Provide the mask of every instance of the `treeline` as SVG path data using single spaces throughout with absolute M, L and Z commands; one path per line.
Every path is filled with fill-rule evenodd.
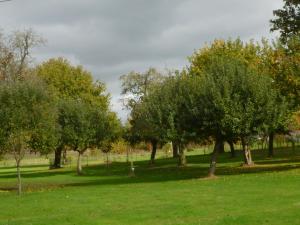
M 51 59 L 35 67 L 31 66 L 31 49 L 42 43 L 42 39 L 31 30 L 17 31 L 9 35 L 0 34 L 0 142 L 0 154 L 12 154 L 16 161 L 18 176 L 18 185 L 19 195 L 21 191 L 21 177 L 20 172 L 21 162 L 26 152 L 38 152 L 42 154 L 48 154 L 55 151 L 55 159 L 52 168 L 60 168 L 62 151 L 71 150 L 78 152 L 77 173 L 81 174 L 82 170 L 81 163 L 81 156 L 88 149 L 97 148 L 110 149 L 112 143 L 119 135 L 121 131 L 121 124 L 115 113 L 109 109 L 109 96 L 106 92 L 104 84 L 98 81 L 94 81 L 91 74 L 80 66 L 73 66 L 64 58 Z
M 243 42 L 239 39 L 217 40 L 194 52 L 189 58 L 189 65 L 181 71 L 173 71 L 163 74 L 152 67 L 144 73 L 131 72 L 121 77 L 125 105 L 131 111 L 127 125 L 123 128 L 115 113 L 110 110 L 110 97 L 106 92 L 104 83 L 93 80 L 92 75 L 81 66 L 73 66 L 66 59 L 60 58 L 51 59 L 36 66 L 32 66 L 31 50 L 45 42 L 31 30 L 19 31 L 7 35 L 0 33 L 0 155 L 9 154 L 14 156 L 17 168 L 19 193 L 21 193 L 21 162 L 26 152 L 38 152 L 45 155 L 55 151 L 55 157 L 51 168 L 61 168 L 62 154 L 69 150 L 78 152 L 77 173 L 82 174 L 81 157 L 88 149 L 99 148 L 105 152 L 110 152 L 113 142 L 121 137 L 132 145 L 143 141 L 152 143 L 151 163 L 154 163 L 157 147 L 168 142 L 172 142 L 174 157 L 178 157 L 178 164 L 183 167 L 186 163 L 185 150 L 188 143 L 200 143 L 213 140 L 215 144 L 208 175 L 214 177 L 218 153 L 224 151 L 224 142 L 230 144 L 232 156 L 235 156 L 234 143 L 240 142 L 242 146 L 245 166 L 253 165 L 251 154 L 251 145 L 258 136 L 269 136 L 269 156 L 273 156 L 273 145 L 274 135 L 285 133 L 297 128 L 293 122 L 293 115 L 298 111 L 300 103 L 300 28 L 299 23 L 300 1 L 284 0 L 285 4 L 283 9 L 274 11 L 275 18 L 271 21 L 272 29 L 280 32 L 280 39 L 271 43 L 264 39 L 260 42 Z
M 124 94 L 129 93 L 130 98 L 127 102 L 127 106 L 131 109 L 131 115 L 129 132 L 131 132 L 131 139 L 138 141 L 142 140 L 151 142 L 153 147 L 151 161 L 154 161 L 157 143 L 172 142 L 175 147 L 174 154 L 179 154 L 179 165 L 184 165 L 186 161 L 184 156 L 185 146 L 191 142 L 202 142 L 208 139 L 216 140 L 211 162 L 210 175 L 214 175 L 217 155 L 224 147 L 224 142 L 228 142 L 231 146 L 238 141 L 242 144 L 244 153 L 245 165 L 252 165 L 250 146 L 257 136 L 269 135 L 269 155 L 273 156 L 273 138 L 275 134 L 289 132 L 292 113 L 297 109 L 299 96 L 291 86 L 298 86 L 296 74 L 300 64 L 296 63 L 300 56 L 294 55 L 296 61 L 293 66 L 285 64 L 292 64 L 291 55 L 286 53 L 286 48 L 278 42 L 271 47 L 266 41 L 259 43 L 250 42 L 244 43 L 240 39 L 235 40 L 218 40 L 194 53 L 189 59 L 190 65 L 182 71 L 165 76 L 153 69 L 143 74 L 131 73 L 122 77 Z M 290 70 L 295 68 L 295 76 L 293 81 Z M 289 68 L 286 72 L 275 68 Z
M 297 129 L 293 121 L 294 114 L 298 111 L 300 102 L 300 37 L 299 16 L 300 2 L 285 0 L 285 5 L 283 9 L 274 11 L 275 19 L 271 21 L 272 31 L 279 30 L 281 34 L 279 39 L 271 43 L 263 38 L 261 42 L 243 42 L 239 39 L 217 40 L 194 52 L 189 58 L 189 65 L 181 71 L 169 72 L 163 75 L 152 67 L 144 73 L 132 72 L 121 77 L 124 98 L 126 106 L 131 110 L 126 139 L 132 143 L 141 141 L 152 142 L 152 150 L 150 163 L 154 163 L 157 145 L 172 142 L 173 146 L 173 156 L 179 158 L 179 165 L 186 165 L 185 148 L 189 142 L 200 143 L 211 139 L 215 141 L 215 146 L 212 154 L 209 175 L 214 177 L 218 153 L 224 151 L 224 143 L 228 142 L 231 148 L 232 157 L 235 153 L 234 143 L 241 143 L 244 156 L 244 164 L 250 167 L 253 163 L 250 149 L 252 144 L 258 137 L 269 136 L 269 156 L 273 156 L 273 142 L 275 134 L 287 134 L 290 130 Z

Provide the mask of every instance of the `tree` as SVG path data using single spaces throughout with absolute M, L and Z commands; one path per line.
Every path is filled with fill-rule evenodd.
M 21 179 L 21 173 L 20 169 L 22 160 L 25 154 L 28 150 L 39 152 L 42 154 L 47 154 L 55 147 L 57 139 L 56 134 L 57 129 L 56 122 L 56 108 L 46 86 L 41 82 L 30 80 L 23 81 L 17 81 L 13 82 L 9 81 L 2 81 L 0 84 L 0 135 L 0 142 L 1 150 L 13 155 L 16 161 L 17 172 L 18 176 L 18 192 L 20 196 L 22 190 Z
M 149 68 L 146 72 L 142 73 L 138 73 L 133 71 L 128 74 L 124 75 L 121 76 L 120 79 L 122 83 L 122 90 L 121 94 L 124 95 L 124 102 L 125 106 L 129 109 L 133 108 L 135 104 L 142 100 L 143 96 L 147 96 L 153 85 L 160 83 L 163 79 L 163 75 L 154 68 Z
M 108 109 L 109 101 L 109 96 L 105 92 L 105 85 L 98 81 L 94 82 L 91 73 L 85 70 L 84 70 L 82 66 L 75 66 L 71 65 L 69 61 L 63 58 L 53 58 L 37 66 L 36 71 L 37 75 L 43 79 L 48 85 L 51 90 L 55 95 L 58 101 L 60 99 L 64 100 L 75 99 L 77 100 L 80 99 L 83 101 L 97 106 L 104 110 Z M 54 163 L 52 166 L 54 168 L 61 168 L 61 158 L 62 152 L 65 148 L 65 143 L 63 142 L 64 138 L 60 138 L 60 143 L 57 148 L 55 152 L 55 156 Z
M 130 123 L 129 136 L 127 133 L 127 138 L 131 143 L 135 143 L 139 141 L 142 141 L 151 142 L 152 148 L 150 160 L 150 164 L 154 164 L 155 157 L 158 143 L 161 139 L 161 131 L 160 127 L 156 126 L 156 125 L 149 116 L 149 102 L 144 100 L 142 102 L 136 103 L 134 107 L 131 112 L 130 117 L 129 123 Z
M 271 124 L 269 122 L 279 118 L 274 116 L 271 121 L 268 116 L 271 109 L 282 102 L 274 101 L 278 97 L 278 93 L 273 87 L 271 77 L 260 74 L 260 68 L 255 69 L 252 64 L 247 63 L 234 55 L 230 56 L 226 54 L 211 54 L 209 57 L 210 64 L 205 67 L 200 74 L 196 76 L 192 76 L 192 86 L 190 94 L 188 95 L 189 103 L 195 118 L 201 121 L 194 125 L 198 125 L 199 133 L 204 132 L 207 137 L 211 136 L 215 138 L 216 142 L 211 161 L 209 176 L 213 176 L 215 172 L 218 150 L 223 141 L 239 138 L 242 142 L 245 161 L 245 165 L 252 165 L 252 161 L 250 147 L 254 135 L 264 131 L 265 127 Z M 203 57 L 200 53 L 199 58 Z M 198 58 L 198 55 L 193 56 Z
M 185 117 L 187 113 L 184 111 L 185 95 L 188 91 L 185 85 L 185 81 L 186 77 L 184 75 L 180 76 L 178 72 L 176 75 L 165 78 L 164 82 L 153 87 L 152 91 L 145 97 L 139 106 L 144 110 L 140 120 L 144 123 L 144 129 L 139 130 L 144 136 L 146 131 L 151 131 L 152 138 L 154 138 L 161 143 L 165 143 L 171 141 L 178 147 L 179 153 L 179 165 L 183 167 L 186 163 L 186 160 L 184 152 L 185 146 L 192 135 L 188 130 Z M 150 160 L 154 161 L 155 151 Z
M 273 80 L 273 84 L 281 93 L 281 95 L 285 96 L 288 102 L 290 102 L 290 109 L 296 109 L 300 104 L 300 82 L 299 78 L 300 68 L 300 38 L 293 38 L 289 39 L 287 43 L 283 44 L 278 41 L 274 42 L 273 45 L 267 45 L 266 43 L 262 52 L 262 56 L 265 70 L 265 73 L 269 75 Z
M 82 169 L 81 160 L 82 156 L 86 150 L 93 148 L 100 147 L 107 147 L 107 144 L 112 140 L 116 138 L 120 122 L 116 117 L 115 114 L 108 111 L 107 110 L 85 102 L 81 100 L 64 100 L 61 104 L 59 116 L 59 123 L 61 126 L 61 132 L 62 142 L 64 143 L 78 153 L 77 168 L 77 174 L 80 175 L 82 174 Z
M 31 76 L 28 69 L 31 58 L 31 52 L 33 48 L 39 46 L 44 43 L 44 40 L 31 29 L 28 29 L 23 31 L 16 31 L 9 35 L 5 35 L 0 33 L 0 80 L 10 80 L 23 79 L 27 76 Z
M 284 0 L 284 4 L 283 9 L 278 9 L 273 11 L 275 18 L 270 21 L 271 23 L 271 31 L 279 31 L 280 33 L 280 38 L 283 43 L 287 43 L 288 40 L 292 37 L 296 35 L 296 36 L 300 34 L 300 1 L 298 0 Z
M 137 73 L 133 71 L 128 74 L 120 76 L 120 79 L 122 83 L 122 91 L 121 93 L 124 97 L 124 104 L 127 108 L 131 110 L 131 122 L 133 126 L 131 126 L 134 130 L 131 134 L 135 133 L 135 135 L 139 136 L 143 133 L 143 140 L 150 141 L 152 145 L 151 158 L 150 163 L 153 164 L 156 153 L 158 141 L 159 141 L 158 136 L 154 133 L 156 133 L 157 129 L 156 127 L 151 127 L 151 124 L 147 124 L 143 116 L 147 112 L 143 111 L 144 106 L 141 104 L 146 96 L 150 93 L 154 86 L 162 82 L 163 80 L 163 75 L 154 68 L 150 68 L 144 73 Z

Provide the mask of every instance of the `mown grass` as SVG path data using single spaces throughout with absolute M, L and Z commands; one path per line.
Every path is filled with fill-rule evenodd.
M 66 168 L 58 170 L 49 170 L 47 165 L 24 166 L 22 171 L 25 192 L 22 197 L 17 197 L 14 189 L 16 182 L 15 167 L 0 167 L 0 225 L 67 225 L 138 224 L 160 224 L 164 225 L 173 224 L 195 225 L 202 224 L 300 224 L 299 212 L 300 208 L 300 158 L 298 153 L 288 149 L 278 149 L 274 158 L 266 158 L 266 153 L 262 151 L 253 151 L 256 166 L 249 168 L 241 168 L 242 158 L 240 154 L 233 159 L 227 154 L 220 156 L 217 172 L 218 179 L 205 179 L 207 172 L 209 156 L 191 154 L 187 159 L 189 163 L 187 167 L 180 168 L 176 166 L 177 161 L 173 159 L 158 159 L 155 165 L 150 167 L 145 159 L 135 162 L 136 177 L 128 177 L 129 168 L 126 162 L 114 162 L 107 168 L 105 164 L 93 165 L 84 168 L 84 176 L 76 176 L 74 168 Z

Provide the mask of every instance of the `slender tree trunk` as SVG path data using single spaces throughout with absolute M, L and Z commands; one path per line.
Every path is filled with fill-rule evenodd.
M 17 163 L 16 167 L 17 165 L 17 171 L 18 185 L 18 195 L 20 196 L 22 192 L 22 188 L 21 177 L 20 164 L 20 160 L 17 160 L 16 165 Z
M 63 150 L 62 146 L 60 146 L 55 150 L 55 154 L 54 163 L 51 167 L 52 169 L 61 168 L 61 160 L 62 150 Z
M 67 150 L 65 147 L 63 150 L 63 164 L 64 166 L 67 162 Z
M 274 141 L 274 134 L 272 131 L 269 135 L 269 140 L 268 151 L 268 155 L 269 157 L 273 157 L 274 155 L 274 149 L 273 145 Z
M 132 153 L 132 149 L 130 149 L 130 166 L 129 177 L 135 177 L 135 171 L 133 170 L 135 170 L 134 166 Z
M 152 149 L 151 154 L 150 163 L 152 166 L 155 162 L 155 158 L 157 150 L 157 141 L 155 140 L 153 141 L 151 141 Z
M 127 147 L 126 152 L 126 162 L 129 163 L 129 149 Z
M 242 137 L 242 142 L 244 157 L 244 164 L 247 166 L 252 166 L 254 164 L 252 160 L 251 150 L 250 149 L 248 145 Z
M 106 154 L 106 166 L 108 169 L 109 165 L 109 152 L 104 153 Z
M 186 166 L 186 158 L 184 150 L 185 150 L 183 146 L 180 144 L 178 145 L 179 153 L 179 161 L 178 165 L 181 166 Z
M 235 156 L 235 152 L 234 145 L 233 141 L 228 141 L 228 143 L 230 147 L 231 157 L 234 158 Z
M 77 173 L 78 175 L 82 175 L 82 165 L 81 160 L 82 156 L 82 152 L 78 151 L 78 155 L 77 166 Z
M 178 146 L 176 142 L 172 142 L 173 156 L 173 158 L 178 158 L 179 156 L 178 150 Z
M 211 158 L 210 166 L 209 170 L 208 177 L 213 177 L 215 176 L 216 166 L 218 154 L 220 152 L 219 150 L 221 145 L 223 145 L 223 141 L 219 138 L 217 138 L 216 141 L 213 152 Z

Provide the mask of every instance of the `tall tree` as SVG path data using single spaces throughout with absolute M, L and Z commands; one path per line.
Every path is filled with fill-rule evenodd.
M 280 38 L 283 43 L 287 43 L 287 42 L 291 37 L 300 35 L 300 0 L 284 0 L 284 4 L 283 9 L 278 9 L 273 11 L 275 18 L 270 21 L 271 23 L 271 31 L 279 31 L 280 33 Z
M 149 68 L 146 72 L 142 73 L 138 73 L 133 71 L 128 74 L 120 76 L 120 79 L 122 83 L 122 90 L 121 94 L 124 96 L 123 101 L 127 109 L 131 110 L 131 121 L 133 132 L 131 133 L 136 135 L 134 136 L 141 136 L 143 132 L 143 138 L 141 139 L 151 142 L 152 147 L 150 163 L 153 163 L 156 154 L 157 146 L 159 139 L 157 135 L 157 127 L 149 127 L 152 125 L 148 123 L 146 126 L 146 122 L 143 118 L 143 115 L 145 115 L 144 106 L 141 104 L 144 98 L 148 96 L 154 86 L 162 82 L 163 80 L 163 75 L 159 71 L 154 68 Z M 141 134 L 141 129 L 143 131 Z
M 109 96 L 105 92 L 105 85 L 98 81 L 94 82 L 91 73 L 85 70 L 84 70 L 82 66 L 74 66 L 67 60 L 63 58 L 53 58 L 37 66 L 36 71 L 37 75 L 43 79 L 48 85 L 51 90 L 55 95 L 57 99 L 67 100 L 74 99 L 80 99 L 83 101 L 97 106 L 104 110 L 108 109 L 108 104 Z M 58 146 L 55 152 L 55 156 L 54 161 L 53 168 L 61 168 L 61 160 L 62 152 L 65 148 L 65 144 L 62 137 Z
M 39 152 L 43 154 L 49 153 L 55 146 L 57 141 L 56 134 L 57 129 L 56 122 L 56 108 L 51 97 L 46 87 L 43 83 L 30 80 L 24 80 L 26 81 L 5 82 L 1 82 L 0 87 L 0 139 L 0 146 L 2 150 L 14 156 L 16 162 L 18 178 L 18 192 L 20 195 L 22 190 L 21 179 L 21 162 L 24 156 L 29 150 Z
M 225 140 L 230 140 L 239 138 L 243 145 L 245 160 L 245 164 L 251 165 L 252 161 L 250 147 L 253 135 L 264 131 L 265 126 L 269 125 L 270 120 L 267 115 L 272 107 L 276 108 L 275 99 L 278 94 L 272 84 L 272 80 L 269 76 L 261 74 L 263 70 L 263 66 L 262 61 L 256 51 L 254 53 L 248 52 L 247 47 L 238 45 L 247 54 L 240 56 L 244 53 L 239 54 L 231 49 L 231 40 L 227 43 L 223 42 L 220 43 L 221 49 L 216 42 L 210 47 L 200 51 L 192 56 L 191 63 L 190 73 L 195 80 L 191 83 L 196 87 L 190 88 L 192 89 L 189 109 L 195 107 L 192 111 L 202 124 L 202 129 L 198 132 L 203 132 L 208 136 L 213 136 L 216 141 L 214 151 L 212 155 L 209 176 L 214 175 L 219 145 Z M 204 66 L 198 67 L 199 60 L 206 62 Z M 255 60 L 262 64 L 255 65 Z M 249 53 L 252 59 L 246 57 Z M 254 46 L 250 45 L 255 51 Z

